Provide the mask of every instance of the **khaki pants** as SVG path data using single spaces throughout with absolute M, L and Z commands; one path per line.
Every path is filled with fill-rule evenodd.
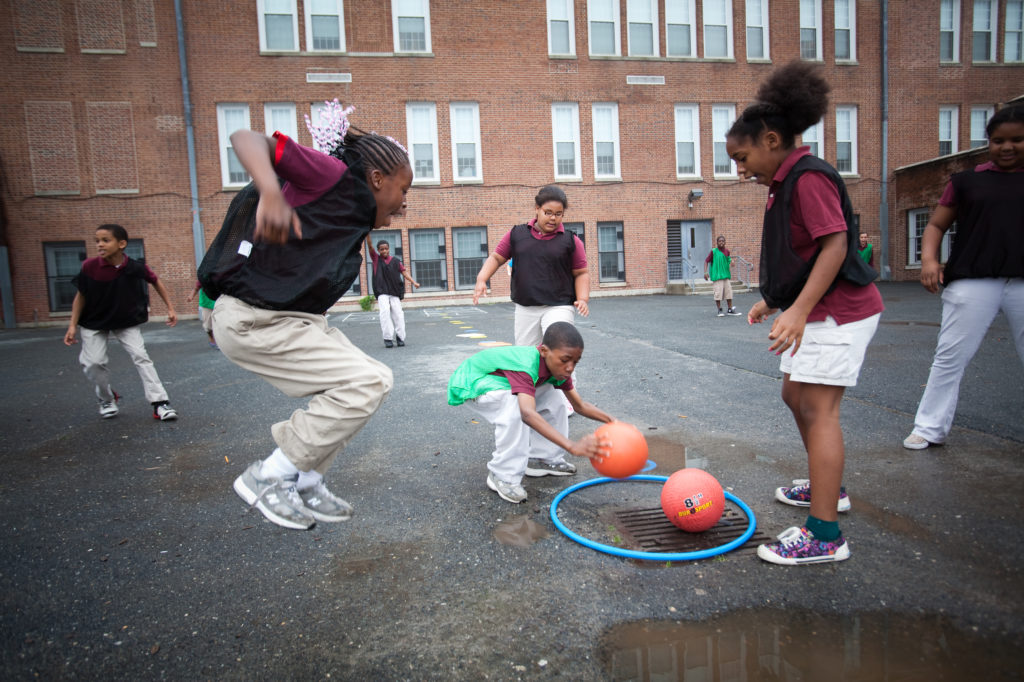
M 84 373 L 94 384 L 97 397 L 104 402 L 113 401 L 114 397 L 110 384 L 107 349 L 109 336 L 116 338 L 131 358 L 142 381 L 146 398 L 150 403 L 168 401 L 168 395 L 146 350 L 141 331 L 141 325 L 108 331 L 79 328 L 81 339 L 81 350 L 79 358 Z
M 341 331 L 330 326 L 323 315 L 257 308 L 230 296 L 222 295 L 217 299 L 213 313 L 214 334 L 222 352 L 235 363 L 263 378 L 290 397 L 313 396 L 305 410 L 296 410 L 289 420 L 274 424 L 271 429 L 274 440 L 291 462 L 302 471 L 314 470 L 324 475 L 336 456 L 377 410 L 394 385 L 391 369 L 367 355 L 349 341 Z

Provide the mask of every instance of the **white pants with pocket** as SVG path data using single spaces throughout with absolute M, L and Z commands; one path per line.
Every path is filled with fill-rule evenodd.
M 537 345 L 541 344 L 544 332 L 551 323 L 562 321 L 573 324 L 575 316 L 575 307 L 571 305 L 553 306 L 523 306 L 515 303 L 514 314 L 514 339 L 515 345 L 524 346 Z
M 401 299 L 393 295 L 382 294 L 377 299 L 379 310 L 379 317 L 383 338 L 387 340 L 405 339 L 406 335 L 405 320 Z
M 518 397 L 509 390 L 490 391 L 465 404 L 494 426 L 495 446 L 488 468 L 496 478 L 514 484 L 520 484 L 526 470 L 529 458 L 537 458 L 554 463 L 565 462 L 565 452 L 558 446 L 537 433 L 523 422 L 519 408 Z M 568 413 L 562 391 L 549 384 L 544 384 L 536 390 L 536 408 L 539 414 L 560 433 L 568 435 Z
M 81 338 L 81 350 L 79 358 L 84 373 L 94 384 L 97 397 L 104 402 L 114 401 L 114 397 L 110 384 L 110 375 L 108 367 L 108 339 L 111 335 L 119 341 L 134 363 L 142 381 L 145 395 L 148 403 L 168 401 L 167 393 L 146 350 L 141 331 L 141 325 L 108 331 L 87 329 L 79 326 Z
M 967 366 L 977 351 L 990 325 L 1000 310 L 1006 315 L 1019 356 L 1024 364 L 1024 278 L 955 279 L 942 293 L 942 319 L 935 353 L 928 380 L 916 414 L 913 433 L 933 443 L 944 443 L 951 429 L 958 400 L 960 383 Z

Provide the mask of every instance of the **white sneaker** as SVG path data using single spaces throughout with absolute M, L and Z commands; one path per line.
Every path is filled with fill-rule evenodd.
M 932 443 L 917 434 L 911 433 L 903 442 L 903 447 L 907 449 L 916 450 L 922 450 L 928 448 Z
M 720 308 L 717 313 L 717 317 L 721 317 L 725 316 L 725 314 Z
M 503 499 L 514 504 L 518 504 L 527 499 L 527 492 L 519 485 L 497 479 L 492 473 L 489 473 L 486 482 L 488 487 L 499 495 Z
M 167 402 L 154 406 L 153 418 L 162 421 L 177 420 L 177 413 Z
M 100 401 L 99 412 L 102 419 L 109 419 L 115 417 L 119 413 L 119 409 L 117 403 L 120 397 L 116 392 L 113 392 L 113 400 L 109 401 Z

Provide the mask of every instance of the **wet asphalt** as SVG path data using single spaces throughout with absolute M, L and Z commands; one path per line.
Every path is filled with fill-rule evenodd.
M 946 446 L 913 452 L 902 449 L 931 362 L 942 304 L 914 283 L 882 283 L 886 309 L 857 386 L 847 391 L 842 410 L 852 511 L 839 519 L 853 556 L 844 563 L 790 568 L 763 564 L 748 548 L 700 561 L 654 562 L 617 558 L 573 542 L 553 527 L 548 508 L 561 489 L 596 475 L 585 461 L 576 477 L 526 479 L 529 501 L 517 506 L 502 501 L 484 485 L 493 433 L 467 409 L 446 406 L 445 387 L 449 372 L 483 342 L 512 341 L 512 304 L 438 307 L 407 299 L 408 347 L 384 349 L 375 313 L 336 312 L 329 319 L 358 345 L 393 368 L 396 386 L 383 407 L 337 459 L 327 483 L 357 509 L 352 521 L 293 532 L 270 524 L 236 497 L 230 485 L 247 465 L 273 449 L 268 427 L 305 403 L 283 396 L 209 347 L 197 320 L 145 326 L 146 345 L 181 417 L 175 422 L 155 422 L 129 359 L 115 343 L 110 350 L 115 389 L 124 396 L 116 419 L 101 421 L 74 351 L 62 345 L 62 327 L 0 331 L 0 406 L 3 416 L 0 491 L 0 669 L 5 679 L 498 679 L 612 679 L 608 634 L 639 622 L 696 627 L 752 609 L 781 625 L 800 612 L 850 619 L 866 613 L 946 619 L 954 629 L 1006 652 L 1024 645 L 1024 506 L 1024 370 L 1000 314 L 964 377 L 955 427 Z M 592 298 L 590 318 L 577 320 L 587 346 L 577 376 L 581 395 L 647 434 L 657 475 L 690 465 L 705 468 L 754 511 L 759 532 L 772 536 L 804 520 L 804 511 L 772 501 L 775 487 L 806 476 L 806 460 L 793 420 L 781 402 L 778 359 L 768 352 L 767 327 L 748 326 L 744 317 L 716 318 L 710 297 L 645 296 Z M 563 499 L 559 517 L 583 535 L 605 545 L 628 543 L 614 525 L 615 510 L 657 505 L 657 484 L 635 482 L 596 486 Z M 569 422 L 577 438 L 597 425 L 577 416 Z M 740 294 L 735 304 L 745 312 L 756 294 Z

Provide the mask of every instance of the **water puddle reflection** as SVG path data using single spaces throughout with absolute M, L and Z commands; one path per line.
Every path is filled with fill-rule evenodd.
M 527 547 L 547 537 L 551 534 L 546 528 L 526 516 L 515 516 L 500 522 L 493 531 L 494 538 L 502 544 L 520 547 Z
M 825 616 L 803 611 L 763 609 L 731 613 L 702 623 L 642 621 L 617 625 L 606 631 L 601 639 L 600 656 L 613 681 L 684 680 L 688 682 L 800 681 L 859 682 L 1021 679 L 1020 641 L 993 639 L 956 629 L 945 616 L 918 616 L 880 612 Z

